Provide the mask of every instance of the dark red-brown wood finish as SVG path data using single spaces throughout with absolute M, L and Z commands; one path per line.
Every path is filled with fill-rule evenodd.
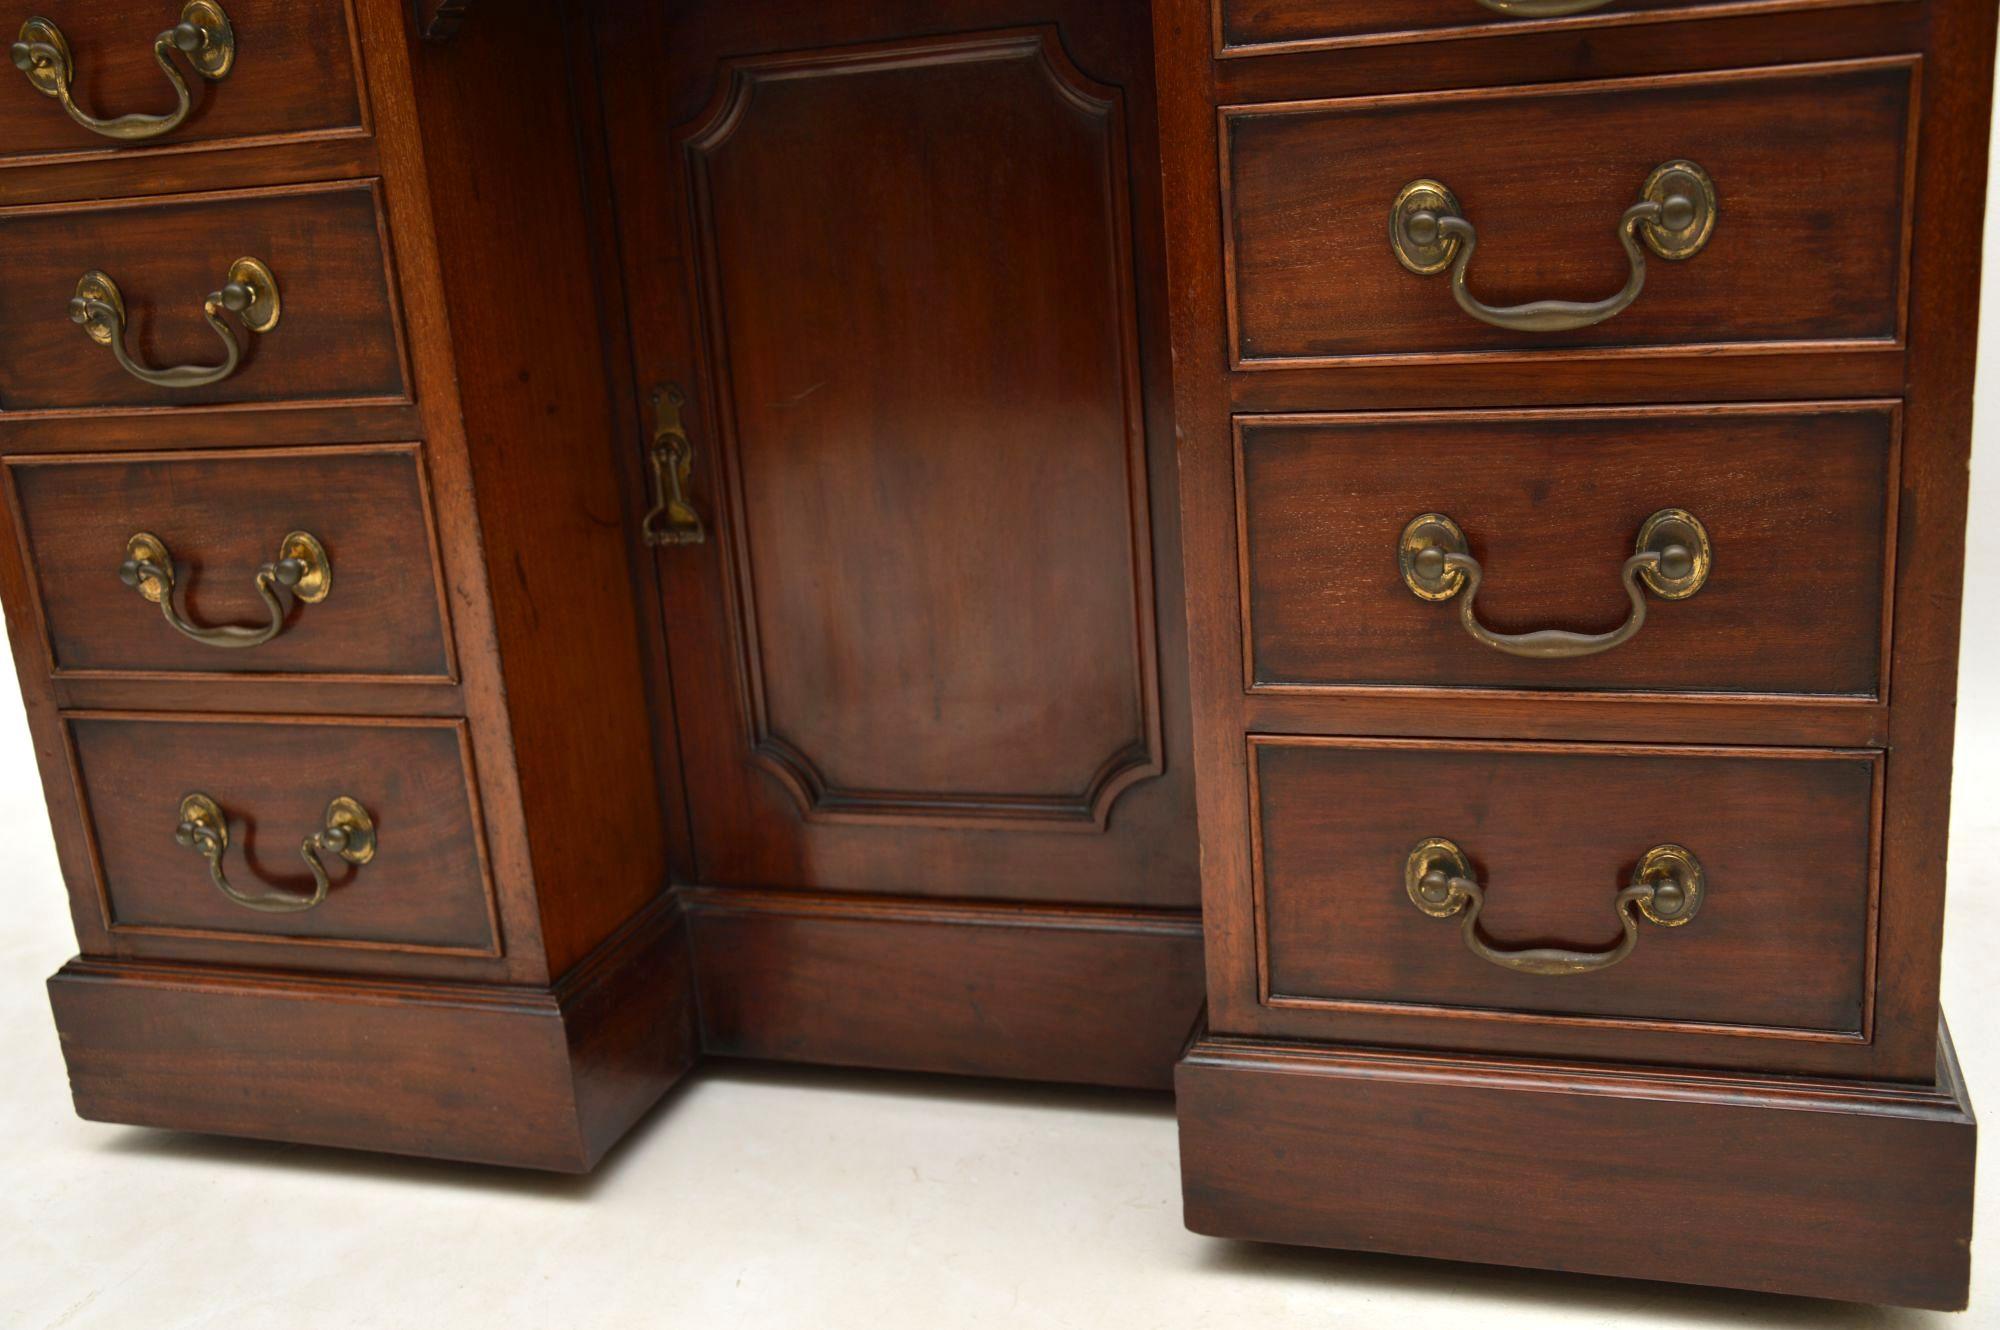
M 1841 4 L 1619 4 L 1547 20 L 1475 7 L 1170 0 L 1156 5 L 1208 981 L 1208 1027 L 1180 1074 L 1189 1223 L 1206 1232 L 1950 1306 L 1963 1304 L 1972 1127 L 1960 1084 L 1940 1074 L 1937 986 L 1979 232 L 1995 15 L 1983 0 Z M 1693 160 L 1713 179 L 1718 210 L 1704 249 L 1677 262 L 1650 255 L 1634 300 L 1580 328 L 1475 320 L 1444 277 L 1406 269 L 1390 245 L 1390 204 L 1411 181 L 1442 181 L 1481 241 L 1464 281 L 1477 302 L 1600 301 L 1629 276 L 1616 225 L 1657 165 Z M 1643 627 L 1602 654 L 1541 658 L 1494 651 L 1493 633 L 1610 633 L 1633 611 L 1618 576 L 1640 526 L 1662 508 L 1712 513 L 1709 579 L 1690 599 L 1647 598 Z M 1574 1141 L 1577 1171 L 1694 1220 L 1715 1243 L 1656 1254 L 1596 1241 L 1605 1217 L 1565 1191 L 1502 1141 Z M 1708 869 L 1700 915 L 1668 930 L 1645 923 L 1612 965 L 1615 897 L 1649 849 L 1680 844 Z M 1801 1256 L 1776 1235 L 1768 1195 L 1811 1210 L 1810 1187 L 1860 1197 L 1898 1227 L 1894 1257 L 1873 1239 Z M 1398 556 L 1405 525 L 1426 512 L 1451 516 L 1484 574 L 1477 606 L 1416 595 Z M 1642 1125 L 1653 1101 L 1697 1104 L 1730 1164 L 1649 1175 L 1611 1144 L 1673 1134 Z M 1435 836 L 1457 844 L 1485 897 L 1476 928 L 1428 915 L 1405 871 L 1414 847 Z M 1846 1106 L 1837 1124 L 1750 1093 L 1768 1072 L 1797 1073 Z M 1591 954 L 1564 974 L 1521 972 L 1535 946 Z M 1937 1110 L 1923 1133 L 1897 1126 L 1912 1095 Z M 1870 1151 L 1845 1178 L 1822 1152 Z
M 156 139 L 100 137 L 15 71 L 0 87 L 0 590 L 81 950 L 49 983 L 79 1111 L 92 1118 L 565 1170 L 587 1170 L 703 1053 L 1179 1089 L 1189 1224 L 1201 1232 L 1949 1307 L 1965 1299 L 1974 1128 L 1936 1003 L 1994 0 L 1620 0 L 1552 17 L 1473 0 L 231 0 L 238 60 Z M 1617 229 L 1655 166 L 1684 157 L 1713 179 L 1717 221 L 1698 255 L 1650 258 L 1627 308 L 1585 327 L 1521 329 L 1468 318 L 1447 277 L 1400 266 L 1385 226 L 1399 189 L 1439 180 L 1480 239 L 1467 301 L 1602 300 L 1635 273 Z M 271 266 L 283 316 L 215 383 L 141 381 L 69 319 L 79 277 L 101 269 L 121 286 L 137 363 L 219 362 L 202 303 L 244 255 Z M 166 111 L 152 3 L 46 0 L 73 53 L 78 103 L 101 115 Z M 1627 591 L 1638 531 L 1665 509 L 1698 519 L 1708 542 L 1694 595 Z M 1406 524 L 1446 514 L 1482 573 L 1477 603 L 1415 595 Z M 1665 845 L 1704 873 L 1695 917 L 1662 928 L 1619 904 Z M 1436 917 L 1410 852 L 1437 837 L 1457 845 L 1480 917 Z M 678 424 L 701 540 L 653 544 L 647 533 Z M 1639 598 L 1645 621 L 1607 651 L 1559 659 L 1494 651 L 1493 634 L 1616 632 Z M 324 598 L 260 584 L 288 532 L 313 533 L 333 572 Z M 373 819 L 373 858 L 304 848 L 343 795 Z M 169 615 L 119 576 L 140 532 L 171 552 Z M 1688 1241 L 1632 1242 L 1630 1207 L 1682 1217 Z M 180 821 L 199 792 L 229 837 L 213 854 Z M 224 651 L 212 628 L 270 623 L 268 641 Z

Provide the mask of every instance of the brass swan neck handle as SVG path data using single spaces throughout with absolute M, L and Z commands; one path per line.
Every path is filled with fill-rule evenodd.
M 105 138 L 127 142 L 154 139 L 177 130 L 187 119 L 194 105 L 190 85 L 173 58 L 178 52 L 200 78 L 213 82 L 228 77 L 237 55 L 233 27 L 220 5 L 211 0 L 187 0 L 177 23 L 154 38 L 154 57 L 177 95 L 177 109 L 165 115 L 139 114 L 100 118 L 84 110 L 74 99 L 75 65 L 69 44 L 60 27 L 47 18 L 33 17 L 24 22 L 10 50 L 12 61 L 38 91 L 57 100 L 75 123 Z
M 173 556 L 162 539 L 148 532 L 135 533 L 128 541 L 125 560 L 119 567 L 120 580 L 159 606 L 166 622 L 183 636 L 208 646 L 224 649 L 248 649 L 275 639 L 285 628 L 286 609 L 277 592 L 281 589 L 302 604 L 318 604 L 330 594 L 332 573 L 329 556 L 320 541 L 309 532 L 297 531 L 285 535 L 273 560 L 258 569 L 254 584 L 268 611 L 266 625 L 201 627 L 187 621 L 175 604 L 176 579 Z
M 1457 303 L 1471 318 L 1509 330 L 1542 332 L 1576 330 L 1603 322 L 1629 309 L 1643 291 L 1647 273 L 1644 247 L 1663 259 L 1680 262 L 1701 252 L 1712 234 L 1718 210 L 1714 187 L 1706 172 L 1694 162 L 1678 159 L 1658 165 L 1643 185 L 1640 198 L 1620 218 L 1616 232 L 1628 258 L 1629 276 L 1621 291 L 1595 303 L 1547 299 L 1503 307 L 1487 305 L 1468 290 L 1467 271 L 1477 246 L 1477 233 L 1448 187 L 1433 179 L 1419 179 L 1405 186 L 1392 205 L 1390 228 L 1391 248 L 1402 265 L 1421 276 L 1451 269 L 1450 287 Z
M 323 827 L 303 839 L 300 852 L 313 877 L 314 889 L 310 895 L 270 887 L 256 893 L 247 893 L 230 884 L 222 863 L 230 844 L 227 818 L 213 797 L 197 792 L 183 797 L 175 840 L 198 853 L 207 861 L 214 886 L 228 899 L 245 908 L 264 913 L 300 913 L 324 903 L 332 884 L 322 856 L 332 855 L 356 867 L 371 862 L 378 848 L 374 823 L 365 808 L 354 799 L 344 796 L 333 799 L 327 807 Z
M 1399 560 L 1406 586 L 1419 600 L 1442 601 L 1460 597 L 1460 623 L 1469 635 L 1486 646 L 1510 655 L 1542 659 L 1582 657 L 1608 651 L 1632 639 L 1647 622 L 1647 604 L 1642 587 L 1667 600 L 1683 600 L 1696 594 L 1706 582 L 1712 566 L 1712 552 L 1705 526 L 1691 513 L 1674 507 L 1656 512 L 1644 521 L 1635 541 L 1635 552 L 1624 562 L 1620 574 L 1632 608 L 1619 628 L 1600 634 L 1584 634 L 1562 629 L 1545 629 L 1516 634 L 1498 633 L 1479 621 L 1475 602 L 1485 574 L 1481 562 L 1470 554 L 1464 532 L 1452 518 L 1440 513 L 1424 513 L 1406 525 L 1399 540 Z
M 1506 949 L 1487 940 L 1478 924 L 1487 899 L 1466 855 L 1456 843 L 1444 838 L 1427 838 L 1411 850 L 1405 865 L 1405 890 L 1418 909 L 1435 918 L 1460 917 L 1460 932 L 1471 953 L 1500 968 L 1542 976 L 1565 976 L 1604 970 L 1625 960 L 1637 945 L 1640 918 L 1662 927 L 1679 927 L 1693 920 L 1706 890 L 1705 874 L 1696 856 L 1682 845 L 1662 844 L 1647 851 L 1613 904 L 1623 932 L 1620 940 L 1608 949 L 1591 951 L 1558 946 Z
M 243 344 L 223 316 L 225 311 L 238 317 L 249 332 L 266 333 L 277 327 L 282 311 L 276 279 L 267 265 L 249 256 L 232 263 L 222 287 L 205 298 L 203 315 L 224 346 L 225 359 L 218 365 L 154 369 L 138 362 L 127 347 L 127 312 L 123 296 L 114 280 L 105 272 L 93 269 L 80 278 L 69 306 L 69 317 L 95 342 L 111 349 L 119 365 L 135 378 L 153 386 L 174 389 L 198 388 L 225 381 L 237 371 L 243 358 Z

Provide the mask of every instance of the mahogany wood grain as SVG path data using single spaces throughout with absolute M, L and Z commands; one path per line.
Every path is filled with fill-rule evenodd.
M 1211 106 L 1477 88 L 1501 88 L 1591 80 L 1765 67 L 1901 54 L 1927 47 L 1936 16 L 1923 0 L 1808 0 L 1785 8 L 1750 0 L 1739 5 L 1692 0 L 1701 10 L 1635 10 L 1618 3 L 1596 13 L 1543 22 L 1479 14 L 1489 24 L 1475 40 L 1420 38 L 1417 47 L 1403 40 L 1295 44 L 1280 49 L 1241 52 L 1246 58 L 1210 59 L 1201 75 L 1212 90 Z M 1478 0 L 1442 0 L 1424 11 L 1434 17 Z M 1348 5 L 1328 3 L 1322 13 L 1349 13 Z
M 732 6 L 594 6 L 639 387 L 689 385 L 695 500 L 710 524 L 710 542 L 658 554 L 698 881 L 742 886 L 1184 906 L 1195 887 L 1175 655 L 1179 626 L 1165 621 L 1179 580 L 1170 520 L 1153 503 L 1171 484 L 1149 182 L 1144 7 L 980 1 L 950 13 L 951 36 L 931 38 L 911 15 L 853 2 L 747 15 Z M 669 74 L 622 57 L 635 48 L 672 52 Z M 646 126 L 676 126 L 667 144 Z
M 1210 1036 L 1196 1042 L 1175 1078 L 1187 1223 L 1197 1232 L 1250 1240 L 1338 1247 L 1951 1310 L 1966 1305 L 1976 1123 L 1947 1038 L 1939 1031 L 1935 1074 L 1916 1086 L 1697 1075 L 1666 1069 L 1629 1071 L 1445 1055 L 1433 1057 L 1269 1044 Z
M 1375 684 L 1587 692 L 1881 695 L 1898 424 L 1894 402 L 1795 409 L 1698 409 L 1244 418 L 1236 429 L 1246 686 L 1262 690 Z M 1476 601 L 1478 620 L 1499 633 L 1558 627 L 1595 634 L 1618 628 L 1632 611 L 1619 573 L 1647 516 L 1666 507 L 1688 510 L 1704 524 L 1715 551 L 1711 574 L 1694 597 L 1669 602 L 1647 593 L 1648 617 L 1637 638 L 1605 654 L 1565 659 L 1518 658 L 1489 648 L 1464 632 L 1459 601 L 1422 601 L 1405 584 L 1396 559 L 1403 525 L 1421 513 L 1442 512 L 1458 522 L 1486 573 Z M 1773 651 L 1773 638 L 1812 642 L 1810 652 Z
M 162 151 L 146 156 L 143 171 L 135 171 L 132 158 L 112 152 L 38 159 L 28 169 L 0 169 L 0 207 L 200 193 L 215 188 L 215 154 L 204 148 L 181 151 Z M 279 186 L 379 176 L 380 156 L 374 138 L 346 133 L 328 138 L 303 138 L 225 146 L 231 186 Z
M 193 95 L 193 108 L 183 126 L 160 138 L 131 142 L 109 140 L 71 121 L 56 100 L 38 92 L 18 70 L 9 69 L 0 90 L 0 168 L 45 164 L 52 157 L 115 157 L 145 161 L 167 153 L 253 141 L 289 140 L 362 134 L 368 122 L 359 82 L 359 63 L 348 0 L 234 0 L 225 7 L 237 40 L 237 58 L 227 78 L 213 83 L 195 76 L 182 56 L 173 56 Z M 33 14 L 55 22 L 69 45 L 75 64 L 74 96 L 86 111 L 101 118 L 137 113 L 155 115 L 173 112 L 177 99 L 154 57 L 155 36 L 179 22 L 180 0 L 38 0 L 17 17 Z M 12 42 L 15 22 L 8 22 L 5 37 Z
M 1865 1039 L 1870 995 L 1878 761 L 1874 754 L 1826 750 L 1701 749 L 1255 739 L 1252 750 L 1261 988 L 1264 1003 L 1323 1012 L 1327 1037 L 1338 1039 L 1345 1011 L 1445 1007 L 1504 1013 L 1521 1020 L 1552 1014 L 1707 1029 L 1716 1038 L 1736 1037 L 1745 1026 L 1766 1037 L 1767 1066 L 1782 1067 L 1789 1039 Z M 1641 923 L 1637 948 L 1611 968 L 1584 974 L 1540 977 L 1502 969 L 1468 950 L 1456 919 L 1438 920 L 1418 910 L 1405 892 L 1404 865 L 1412 847 L 1429 837 L 1448 837 L 1466 853 L 1487 896 L 1478 928 L 1492 946 L 1606 950 L 1621 937 L 1614 903 L 1644 852 L 1664 843 L 1687 846 L 1706 872 L 1706 891 L 1696 917 L 1673 929 Z
M 253 943 L 262 938 L 283 938 L 332 946 L 498 956 L 502 948 L 473 793 L 469 787 L 463 726 L 455 722 L 350 722 L 85 715 L 68 719 L 79 785 L 88 816 L 105 916 L 114 933 L 195 934 Z M 216 890 L 202 855 L 175 842 L 182 796 L 198 792 L 212 797 L 227 818 L 230 842 L 222 863 L 231 883 L 247 894 L 269 889 L 310 896 L 314 883 L 300 856 L 301 839 L 322 829 L 329 801 L 344 795 L 358 801 L 374 821 L 379 844 L 373 862 L 356 866 L 322 855 L 334 883 L 323 904 L 306 912 L 275 914 L 248 910 Z M 247 949 L 239 963 L 269 962 Z
M 244 455 L 207 453 L 12 461 L 4 467 L 37 585 L 54 670 L 63 675 L 292 674 L 450 680 L 452 672 L 421 453 L 414 444 L 336 451 L 285 450 Z M 325 546 L 333 574 L 329 595 L 317 604 L 292 603 L 280 636 L 256 648 L 223 650 L 189 640 L 162 621 L 158 609 L 115 575 L 129 537 L 142 530 L 160 538 L 176 558 L 176 606 L 195 625 L 262 625 L 270 615 L 256 589 L 256 571 L 276 556 L 281 538 L 294 529 L 310 532 Z
M 0 363 L 0 412 L 194 405 L 243 402 L 404 400 L 409 394 L 400 326 L 376 191 L 368 181 L 99 205 L 47 206 L 0 210 L 0 262 L 11 278 L 0 290 L 0 321 L 10 330 L 9 353 Z M 281 322 L 267 334 L 251 334 L 233 325 L 244 349 L 242 367 L 221 383 L 199 388 L 160 389 L 132 377 L 67 317 L 77 282 L 87 271 L 103 270 L 118 284 L 128 311 L 128 348 L 148 367 L 220 363 L 224 350 L 203 316 L 203 300 L 222 285 L 232 262 L 247 255 L 269 265 L 280 289 Z
M 434 984 L 75 959 L 48 983 L 79 1113 L 89 1119 L 579 1173 L 593 1168 L 647 1108 L 690 1068 L 697 1053 L 684 928 L 664 897 L 594 952 L 554 989 Z
M 495 727 L 481 758 L 485 792 L 488 754 L 516 786 L 525 841 L 513 863 L 531 883 L 550 976 L 560 976 L 666 887 L 667 870 L 638 617 L 645 612 L 631 597 L 630 546 L 618 453 L 642 443 L 616 436 L 606 383 L 587 209 L 577 163 L 577 118 L 544 6 L 527 0 L 484 0 L 485 17 L 450 44 L 406 45 L 407 0 L 381 1 L 395 11 L 365 25 L 395 52 L 385 60 L 413 81 L 399 93 L 397 126 L 421 135 L 421 157 L 396 164 L 398 178 L 425 194 L 422 229 L 437 242 L 427 328 L 437 360 L 426 428 L 463 443 L 467 494 L 478 496 L 470 553 L 487 571 L 493 629 L 490 684 L 475 701 L 474 717 Z M 534 170 L 496 171 L 466 143 L 503 142 L 512 159 L 535 163 Z M 532 291 L 516 279 L 534 273 Z
M 1200 927 L 1191 913 L 915 901 L 694 887 L 686 891 L 706 1051 L 717 1054 L 855 1066 L 1166 1089 L 1177 1057 L 1201 1008 Z
M 10 456 L 86 453 L 158 452 L 163 450 L 256 449 L 368 443 L 424 437 L 423 412 L 413 404 L 389 404 L 321 409 L 296 404 L 289 406 L 243 405 L 191 410 L 183 407 L 146 408 L 112 414 L 89 408 L 21 415 L 0 414 L 0 449 Z M 433 441 L 430 448 L 431 470 L 436 474 L 442 449 Z
M 1232 347 L 1241 367 L 1384 355 L 1527 354 L 1550 347 L 1755 349 L 1767 345 L 1849 346 L 1902 339 L 1917 79 L 1910 57 L 1878 61 L 1508 89 L 1235 107 L 1222 110 Z M 1649 261 L 1645 290 L 1625 313 L 1586 329 L 1541 334 L 1490 327 L 1457 308 L 1446 275 L 1420 276 L 1402 268 L 1389 248 L 1385 216 L 1402 186 L 1421 177 L 1443 181 L 1479 232 L 1468 284 L 1490 306 L 1542 299 L 1599 300 L 1624 286 L 1629 263 L 1615 232 L 1654 166 L 1679 157 L 1694 160 L 1711 175 L 1720 201 L 1713 235 L 1703 252 L 1683 262 Z
M 1932 1064 L 1969 413 L 1978 225 L 1991 78 L 1992 8 L 1971 0 L 1847 7 L 1805 20 L 1760 18 L 1382 47 L 1214 62 L 1211 6 L 1190 0 L 1155 5 L 1169 233 L 1183 505 L 1211 1019 L 1214 1029 L 1313 1038 L 1313 1014 L 1260 1009 L 1253 981 L 1248 801 L 1243 736 L 1255 730 L 1354 734 L 1785 742 L 1885 747 L 1875 1033 L 1868 1047 L 1826 1045 L 1802 1060 L 1818 1073 L 1919 1080 Z M 1572 694 L 1531 698 L 1491 689 L 1294 697 L 1245 695 L 1231 406 L 1247 411 L 1618 403 L 1814 400 L 1849 394 L 1904 397 L 1892 617 L 1895 708 L 1663 701 L 1655 694 L 1599 703 Z M 1798 59 L 1904 58 L 1925 51 L 1912 124 L 1925 126 L 1908 160 L 1911 235 L 1905 347 L 1833 352 L 1773 351 L 1744 356 L 1557 348 L 1432 359 L 1377 356 L 1328 365 L 1232 374 L 1226 321 L 1219 105 L 1281 99 L 1310 101 L 1499 83 L 1640 78 Z M 1653 1030 L 1608 1039 L 1585 1027 L 1529 1031 L 1502 1022 L 1465 1032 L 1463 1047 L 1541 1055 L 1759 1065 L 1755 1040 L 1732 1053 Z M 1427 1020 L 1355 1018 L 1347 1038 L 1393 1042 Z M 1682 266 L 1655 264 L 1655 278 L 1683 277 L 1714 250 Z M 1373 308 L 1357 312 L 1348 327 L 1372 326 Z M 1445 104 L 1486 105 L 1485 97 L 1465 95 Z M 1387 248 L 1375 219 L 1368 244 Z
M 1901 1 L 1907 0 L 1619 0 L 1608 9 L 1544 19 L 1502 14 L 1480 7 L 1474 0 L 1271 0 L 1214 0 L 1219 56 L 1258 55 L 1270 50 L 1329 49 L 1365 45 L 1447 40 L 1505 33 L 1574 30 L 1587 37 L 1617 26 Z

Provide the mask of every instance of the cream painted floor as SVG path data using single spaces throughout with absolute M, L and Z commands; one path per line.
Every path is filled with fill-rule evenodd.
M 2000 1142 L 1984 1151 L 1972 1311 L 1958 1317 L 1410 1260 L 1232 1244 L 1194 1237 L 1180 1225 L 1173 1113 L 1165 1098 L 758 1067 L 712 1067 L 674 1094 L 591 1179 L 570 1180 L 86 1124 L 75 1119 L 41 981 L 75 949 L 8 658 L 0 652 L 0 1135 L 0 1330 L 179 1330 L 183 1327 L 304 1330 L 680 1328 L 684 1330 L 941 1330 L 971 1326 L 1154 1330 L 1203 1327 L 1716 1327 L 2000 1326 Z M 1969 568 L 1944 995 L 1976 1105 L 2000 1112 L 2000 1021 L 1994 1018 L 2000 899 L 2000 571 L 1989 561 Z M 1974 547 L 2000 543 L 2000 288 L 1989 278 L 1974 486 Z M 1633 1215 L 1635 1241 L 1672 1241 L 1672 1216 Z M 1989 271 L 2000 266 L 2000 191 L 1988 227 Z

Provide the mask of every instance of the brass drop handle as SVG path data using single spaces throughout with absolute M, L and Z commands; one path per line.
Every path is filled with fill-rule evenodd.
M 706 537 L 704 521 L 688 499 L 687 489 L 692 474 L 694 450 L 681 418 L 686 396 L 678 385 L 668 384 L 654 390 L 655 430 L 649 457 L 654 479 L 655 505 L 642 519 L 641 532 L 648 546 L 704 544 Z
M 1613 905 L 1624 934 L 1611 948 L 1595 952 L 1561 947 L 1503 948 L 1488 941 L 1478 926 L 1486 895 L 1462 849 L 1447 838 L 1427 838 L 1410 851 L 1405 867 L 1405 891 L 1420 911 L 1438 919 L 1461 915 L 1460 931 L 1469 951 L 1494 965 L 1524 973 L 1549 976 L 1581 974 L 1606 969 L 1624 960 L 1637 945 L 1639 917 L 1662 927 L 1679 927 L 1691 921 L 1699 910 L 1706 887 L 1704 869 L 1691 851 L 1677 844 L 1662 844 L 1647 851 L 1634 870 L 1628 885 L 1618 892 Z
M 373 860 L 377 849 L 376 827 L 367 811 L 356 800 L 344 796 L 333 799 L 326 809 L 323 828 L 303 838 L 300 855 L 311 871 L 315 888 L 310 895 L 270 887 L 254 895 L 239 890 L 228 881 L 222 863 L 230 844 L 227 820 L 216 800 L 198 791 L 183 797 L 176 842 L 197 852 L 207 861 L 214 886 L 228 899 L 248 909 L 266 913 L 297 913 L 315 908 L 326 900 L 331 884 L 322 856 L 331 854 L 352 865 L 361 866 Z
M 234 374 L 242 362 L 243 346 L 223 315 L 225 311 L 237 316 L 249 331 L 262 334 L 277 327 L 281 311 L 279 293 L 272 271 L 258 259 L 246 257 L 232 263 L 223 286 L 204 300 L 203 315 L 224 345 L 226 359 L 219 365 L 154 369 L 138 363 L 126 346 L 127 312 L 121 292 L 109 274 L 93 269 L 78 281 L 68 315 L 94 341 L 111 349 L 119 365 L 134 377 L 153 386 L 175 389 L 195 388 L 222 382 Z
M 254 584 L 268 611 L 267 625 L 202 627 L 190 623 L 174 604 L 175 577 L 173 556 L 162 540 L 148 532 L 135 533 L 128 541 L 125 560 L 118 569 L 121 581 L 158 606 L 167 623 L 181 634 L 204 645 L 225 649 L 243 649 L 259 646 L 277 637 L 285 627 L 286 609 L 278 594 L 280 588 L 302 604 L 318 604 L 330 595 L 331 562 L 321 542 L 308 532 L 296 531 L 284 536 L 274 560 L 258 568 Z
M 167 115 L 133 114 L 101 119 L 83 110 L 73 98 L 75 72 L 71 49 L 61 29 L 49 19 L 34 17 L 24 22 L 11 49 L 12 60 L 39 92 L 58 100 L 74 122 L 104 137 L 122 141 L 148 140 L 171 133 L 185 122 L 192 108 L 191 88 L 172 57 L 179 51 L 202 79 L 214 82 L 229 76 L 237 52 L 233 28 L 222 8 L 211 0 L 187 0 L 177 23 L 154 38 L 154 57 L 177 94 L 177 109 Z
M 1405 186 L 1392 204 L 1389 239 L 1397 259 L 1412 272 L 1425 276 L 1451 268 L 1451 292 L 1461 308 L 1475 319 L 1504 329 L 1545 332 L 1579 329 L 1609 320 L 1631 306 L 1645 287 L 1646 261 L 1640 242 L 1661 258 L 1680 262 L 1702 251 L 1713 232 L 1718 209 L 1714 186 L 1704 169 L 1689 160 L 1677 159 L 1658 165 L 1643 184 L 1640 200 L 1623 213 L 1616 232 L 1629 260 L 1629 278 L 1619 293 L 1598 302 L 1545 300 L 1504 307 L 1488 306 L 1469 291 L 1466 274 L 1477 245 L 1477 233 L 1448 187 L 1433 179 L 1419 179 Z
M 1567 16 L 1591 11 L 1608 5 L 1612 0 L 1477 0 L 1486 8 L 1508 16 L 1526 18 L 1547 18 Z
M 1555 628 L 1510 635 L 1493 631 L 1477 619 L 1476 598 L 1484 577 L 1481 562 L 1469 553 L 1463 530 L 1448 515 L 1425 513 L 1406 524 L 1399 542 L 1399 560 L 1406 587 L 1422 601 L 1444 601 L 1463 595 L 1459 605 L 1461 625 L 1478 642 L 1507 654 L 1535 658 L 1570 658 L 1599 654 L 1631 640 L 1646 623 L 1647 607 L 1641 585 L 1666 600 L 1683 600 L 1696 594 L 1706 582 L 1712 565 L 1712 552 L 1705 527 L 1691 512 L 1671 507 L 1654 513 L 1643 522 L 1635 542 L 1635 552 L 1624 563 L 1620 574 L 1632 608 L 1624 624 L 1609 632 L 1589 635 Z

